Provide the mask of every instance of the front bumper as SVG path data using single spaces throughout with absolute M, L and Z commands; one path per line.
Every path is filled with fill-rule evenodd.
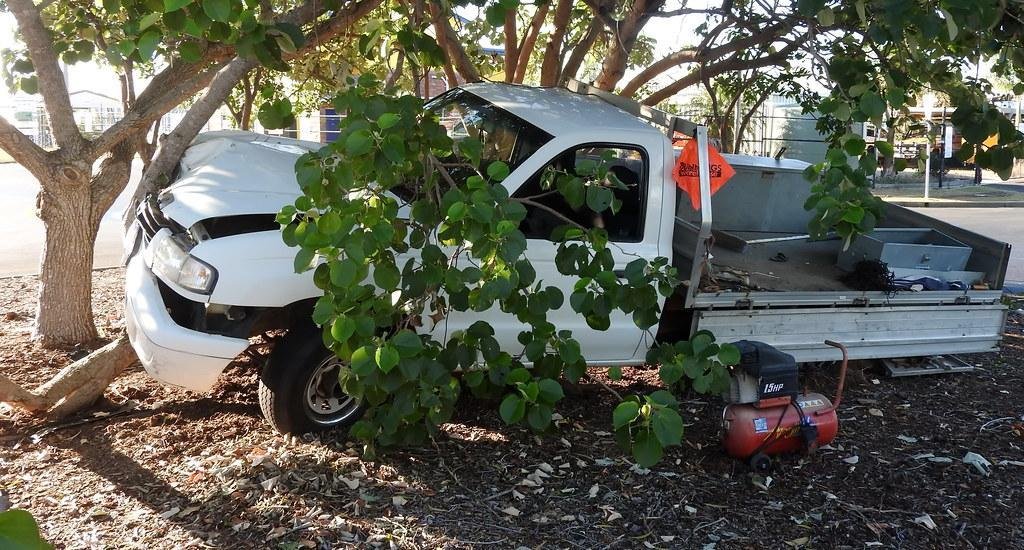
M 248 340 L 204 333 L 185 328 L 177 324 L 167 312 L 154 275 L 145 264 L 140 254 L 136 254 L 129 261 L 126 273 L 126 320 L 127 332 L 132 345 L 147 372 L 156 379 L 166 383 L 201 392 L 209 390 L 214 384 L 221 373 L 234 358 L 249 346 Z

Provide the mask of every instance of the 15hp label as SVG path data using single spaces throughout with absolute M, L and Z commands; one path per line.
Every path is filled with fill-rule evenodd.
M 784 387 L 784 383 L 774 382 L 770 382 L 765 384 L 762 393 L 773 393 L 777 392 L 782 391 Z

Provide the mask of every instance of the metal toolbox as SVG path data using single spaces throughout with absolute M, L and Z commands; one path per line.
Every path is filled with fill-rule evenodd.
M 851 272 L 857 262 L 863 260 L 878 260 L 887 264 L 891 268 L 905 268 L 943 272 L 964 270 L 972 252 L 970 247 L 937 230 L 926 228 L 881 228 L 856 238 L 847 250 L 840 252 L 837 263 L 840 268 Z

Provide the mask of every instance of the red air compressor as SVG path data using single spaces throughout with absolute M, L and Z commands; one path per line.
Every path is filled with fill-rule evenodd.
M 831 341 L 824 342 L 842 351 L 842 363 L 834 403 L 822 394 L 800 392 L 798 367 L 792 356 L 762 342 L 740 341 L 735 343 L 741 354 L 740 363 L 733 367 L 729 393 L 725 396 L 728 403 L 723 412 L 723 446 L 730 456 L 746 461 L 755 470 L 765 471 L 771 467 L 771 456 L 799 451 L 810 452 L 833 441 L 838 431 L 838 419 L 836 411 L 841 401 L 848 361 L 847 349 L 844 345 Z

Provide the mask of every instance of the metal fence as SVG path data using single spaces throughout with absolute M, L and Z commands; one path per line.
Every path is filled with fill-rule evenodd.
M 56 146 L 50 129 L 47 112 L 41 104 L 32 111 L 15 111 L 15 126 L 36 144 L 45 149 L 51 149 Z M 123 118 L 123 110 L 119 107 L 101 107 L 86 109 L 74 109 L 74 116 L 81 132 L 88 137 L 98 135 L 112 126 Z M 184 117 L 187 109 L 177 108 L 162 116 L 159 123 L 159 134 L 169 133 Z M 203 131 L 236 127 L 234 121 L 227 112 L 219 111 L 203 126 Z

